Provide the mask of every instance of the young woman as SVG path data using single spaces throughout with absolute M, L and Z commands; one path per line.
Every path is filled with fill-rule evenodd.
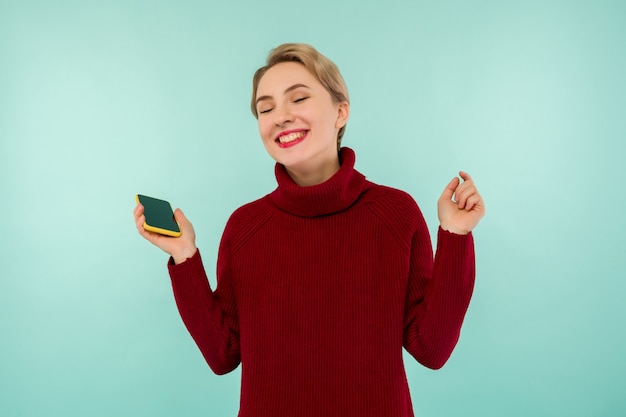
M 213 372 L 221 375 L 243 364 L 239 417 L 347 417 L 414 416 L 403 363 L 402 347 L 424 366 L 436 369 L 444 365 L 455 347 L 472 292 L 475 272 L 472 231 L 484 213 L 484 203 L 469 175 L 462 172 L 446 186 L 438 203 L 439 229 L 435 260 L 427 227 L 415 200 L 402 191 L 372 183 L 354 169 L 355 152 L 340 145 L 349 115 L 349 100 L 346 86 L 336 66 L 312 47 L 302 44 L 283 44 L 271 52 L 266 65 L 257 71 L 253 80 L 252 107 L 265 148 L 276 162 L 275 173 L 278 185 L 273 192 L 236 210 L 228 221 L 221 240 L 217 264 L 217 288 L 211 289 L 195 241 L 194 228 L 179 209 L 174 213 L 183 233 L 181 238 L 171 238 L 144 231 L 143 206 L 137 206 L 134 213 L 139 234 L 172 256 L 168 266 L 180 315 Z

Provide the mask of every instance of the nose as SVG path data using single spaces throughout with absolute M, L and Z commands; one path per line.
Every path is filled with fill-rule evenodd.
M 289 123 L 293 121 L 293 116 L 289 110 L 288 106 L 276 106 L 274 114 L 274 122 L 276 126 L 282 126 Z

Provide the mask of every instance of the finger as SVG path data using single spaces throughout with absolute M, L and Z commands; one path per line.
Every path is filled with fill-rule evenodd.
M 464 181 L 472 181 L 472 178 L 468 173 L 464 171 L 461 171 L 460 170 L 459 175 Z
M 448 184 L 444 190 L 440 198 L 443 199 L 448 200 L 452 200 L 453 195 L 454 195 L 456 190 L 459 185 L 460 181 L 458 177 L 454 177 Z
M 181 228 L 182 229 L 188 229 L 188 228 L 192 227 L 190 222 L 186 217 L 183 212 L 180 208 L 177 208 L 174 212 L 174 216 L 176 221 L 177 221 Z
M 465 207 L 467 201 L 472 195 L 477 194 L 477 191 L 473 184 L 474 183 L 469 183 L 465 182 L 458 187 L 455 193 L 455 198 L 461 209 Z
M 176 208 L 174 212 L 175 219 L 180 223 L 183 222 L 188 222 L 188 220 L 186 218 L 186 217 L 180 208 Z
M 144 226 L 146 221 L 145 217 L 142 213 L 137 219 L 136 226 L 138 231 L 141 236 L 147 239 L 152 242 L 154 238 L 155 234 L 146 230 Z
M 479 194 L 472 194 L 467 200 L 465 206 L 465 210 L 470 211 L 480 204 L 481 198 Z
M 142 214 L 143 214 L 144 209 L 143 205 L 139 204 L 137 204 L 133 211 L 134 217 L 136 218 Z
M 142 217 L 139 222 L 138 220 L 137 227 L 138 231 L 141 236 L 153 244 L 157 245 L 157 241 L 160 237 L 160 235 L 156 233 L 151 232 L 145 229 L 143 226 L 145 219 L 142 215 Z
M 136 218 L 136 226 L 140 234 L 144 235 L 146 232 L 145 228 L 144 230 L 145 216 L 142 214 Z
M 474 191 L 473 182 L 463 182 L 456 188 L 454 196 L 456 202 L 460 204 L 462 208 L 465 203 L 467 199 Z

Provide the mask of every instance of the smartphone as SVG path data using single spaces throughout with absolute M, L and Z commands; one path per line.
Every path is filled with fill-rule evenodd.
M 136 202 L 142 204 L 144 208 L 144 217 L 145 215 L 144 229 L 148 231 L 174 237 L 178 237 L 182 235 L 180 228 L 174 217 L 173 211 L 169 202 L 144 195 L 136 194 Z

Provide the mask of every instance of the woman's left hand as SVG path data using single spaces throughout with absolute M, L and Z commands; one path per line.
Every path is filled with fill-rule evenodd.
M 455 177 L 446 187 L 438 201 L 438 215 L 441 227 L 445 230 L 457 234 L 467 234 L 473 230 L 485 213 L 484 201 L 478 192 L 473 180 L 466 172 L 461 171 L 459 174 L 463 180 L 462 184 L 458 177 Z

